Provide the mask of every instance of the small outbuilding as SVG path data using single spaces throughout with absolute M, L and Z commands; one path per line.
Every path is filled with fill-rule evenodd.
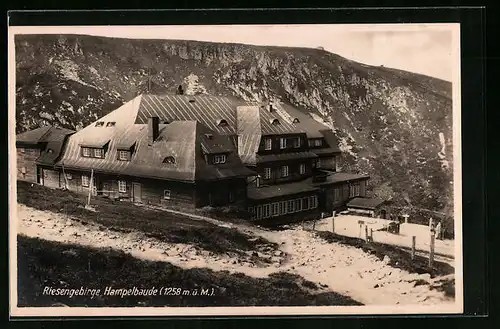
M 349 212 L 361 215 L 386 219 L 387 217 L 387 211 L 386 207 L 387 203 L 385 200 L 363 197 L 357 197 L 350 200 L 347 204 L 347 208 Z

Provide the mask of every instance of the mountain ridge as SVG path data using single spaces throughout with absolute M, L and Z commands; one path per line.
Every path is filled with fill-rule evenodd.
M 337 133 L 345 158 L 341 165 L 346 170 L 369 173 L 372 178 L 372 192 L 374 196 L 393 200 L 395 205 L 404 209 L 424 209 L 452 214 L 453 205 L 452 194 L 452 136 L 451 83 L 440 79 L 395 69 L 358 63 L 321 49 L 251 45 L 187 40 L 130 39 L 77 35 L 17 35 L 15 39 L 16 55 L 16 131 L 20 132 L 48 124 L 74 129 L 79 129 L 118 107 L 140 93 L 171 93 L 180 84 L 184 85 L 187 93 L 234 96 L 245 100 L 262 101 L 270 100 L 292 106 L 326 124 Z

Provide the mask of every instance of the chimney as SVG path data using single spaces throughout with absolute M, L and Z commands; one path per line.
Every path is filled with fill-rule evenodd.
M 268 110 L 269 112 L 273 112 L 274 111 L 273 104 L 272 102 L 269 102 L 268 106 Z
M 149 118 L 148 119 L 148 144 L 151 146 L 158 137 L 159 133 L 159 117 L 151 117 Z
M 184 91 L 182 85 L 179 85 L 177 90 L 177 94 L 182 95 L 184 94 Z

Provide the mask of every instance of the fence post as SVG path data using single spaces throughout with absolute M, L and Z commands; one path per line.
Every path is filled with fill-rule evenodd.
M 415 258 L 416 241 L 416 236 L 412 236 L 412 244 L 411 255 L 411 259 L 414 260 Z
M 365 241 L 367 241 L 368 243 L 369 238 L 368 231 L 368 227 L 369 226 L 365 225 Z
M 373 228 L 370 228 L 370 238 L 372 242 L 373 240 Z
M 335 233 L 335 217 L 333 214 L 332 219 L 332 233 Z
M 429 262 L 429 267 L 431 267 L 433 266 L 434 256 L 434 252 L 435 236 L 433 233 L 430 238 L 430 245 Z

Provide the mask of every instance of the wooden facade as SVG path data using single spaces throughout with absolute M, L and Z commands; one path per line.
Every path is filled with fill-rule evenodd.
M 16 152 L 17 164 L 17 179 L 32 182 L 38 182 L 37 175 L 38 171 L 37 170 L 36 160 L 40 155 L 41 151 L 40 148 L 26 147 L 19 147 Z

